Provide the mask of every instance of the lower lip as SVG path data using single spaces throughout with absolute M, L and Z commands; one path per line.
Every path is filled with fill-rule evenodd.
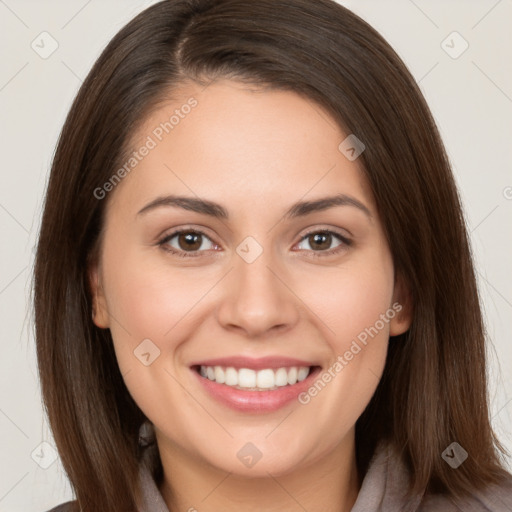
M 298 403 L 298 396 L 311 386 L 312 382 L 316 376 L 321 371 L 321 367 L 313 367 L 307 378 L 293 385 L 288 385 L 269 391 L 243 391 L 224 384 L 220 384 L 200 375 L 193 367 L 192 371 L 196 376 L 200 383 L 209 394 L 221 403 L 237 411 L 256 413 L 266 413 L 275 411 L 296 400 Z

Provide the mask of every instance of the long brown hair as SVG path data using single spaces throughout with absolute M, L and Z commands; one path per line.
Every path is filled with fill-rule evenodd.
M 410 493 L 441 492 L 464 497 L 506 476 L 500 457 L 506 453 L 491 429 L 488 406 L 483 323 L 465 223 L 450 166 L 436 127 L 419 88 L 399 57 L 377 32 L 352 12 L 329 0 L 165 0 L 146 9 L 123 28 L 105 48 L 82 85 L 65 122 L 53 160 L 36 256 L 34 294 L 37 352 L 44 403 L 60 456 L 82 510 L 134 510 L 141 496 L 136 482 L 139 459 L 138 430 L 145 417 L 128 393 L 118 367 L 109 331 L 93 326 L 87 272 L 101 233 L 106 200 L 99 200 L 94 191 L 108 181 L 125 160 L 131 138 L 148 114 L 179 85 L 190 79 L 204 84 L 221 76 L 271 88 L 293 91 L 327 109 L 345 133 L 354 133 L 367 147 L 360 157 L 384 226 L 396 272 L 408 284 L 414 309 L 412 324 L 407 333 L 391 339 L 384 374 L 372 399 L 356 425 L 357 467 L 364 472 L 379 440 L 388 440 L 397 448 L 412 474 Z M 442 451 L 455 440 L 469 453 L 469 457 L 455 472 L 441 457 Z

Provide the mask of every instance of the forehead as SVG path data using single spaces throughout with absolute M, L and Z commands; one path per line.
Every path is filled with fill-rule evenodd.
M 359 161 L 350 161 L 338 147 L 346 136 L 329 113 L 315 102 L 294 92 L 259 88 L 228 80 L 220 80 L 205 87 L 192 83 L 173 91 L 171 96 L 150 113 L 132 138 L 131 151 L 138 152 L 144 147 L 148 148 L 115 192 L 130 196 L 130 203 L 136 202 L 136 196 L 148 199 L 158 191 L 169 193 L 177 190 L 214 199 L 256 196 L 272 201 L 291 203 L 308 194 L 333 192 L 333 186 L 339 192 L 357 193 L 371 203 L 371 194 Z

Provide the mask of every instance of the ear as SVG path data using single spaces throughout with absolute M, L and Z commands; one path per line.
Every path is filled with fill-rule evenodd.
M 110 321 L 107 304 L 101 280 L 101 275 L 98 264 L 96 263 L 90 265 L 88 272 L 89 282 L 92 298 L 92 319 L 95 325 L 100 328 L 108 328 L 110 325 Z
M 396 314 L 390 321 L 390 336 L 395 336 L 405 333 L 409 328 L 412 321 L 413 311 L 412 296 L 409 287 L 401 275 L 396 275 L 392 303 L 392 308 Z

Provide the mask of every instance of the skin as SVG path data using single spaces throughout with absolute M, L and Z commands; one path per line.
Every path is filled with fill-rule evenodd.
M 411 320 L 406 307 L 389 321 L 321 392 L 304 405 L 294 401 L 276 412 L 261 414 L 236 412 L 215 401 L 202 388 L 188 366 L 197 360 L 236 355 L 255 357 L 282 355 L 312 361 L 326 369 L 348 350 L 352 341 L 397 302 L 405 306 L 406 291 L 394 274 L 393 262 L 369 186 L 357 159 L 351 162 L 337 148 L 346 137 L 326 111 L 314 103 L 290 91 L 259 90 L 231 80 L 219 80 L 202 89 L 191 83 L 174 92 L 171 100 L 153 112 L 133 138 L 133 149 L 138 148 L 157 125 L 192 96 L 199 102 L 109 195 L 99 260 L 89 271 L 94 297 L 94 323 L 111 331 L 119 366 L 130 394 L 154 425 L 165 477 L 160 489 L 170 510 L 227 511 L 280 510 L 349 511 L 357 498 L 363 476 L 356 470 L 354 426 L 376 389 L 384 367 L 389 337 L 407 331 Z M 215 201 L 228 210 L 230 219 L 222 219 L 166 205 L 138 214 L 149 202 L 171 193 Z M 283 214 L 295 201 L 309 201 L 339 193 L 347 194 L 364 204 L 372 216 L 351 205 L 337 206 L 298 218 L 284 219 Z M 200 256 L 177 257 L 158 244 L 173 229 L 199 229 L 207 234 L 195 254 Z M 324 251 L 339 248 L 339 253 L 324 256 L 307 231 L 321 232 L 327 228 L 338 232 L 353 242 L 348 246 L 334 236 L 320 244 Z M 161 354 L 147 367 L 133 355 L 142 340 L 150 338 Z M 237 246 L 250 235 L 264 251 L 250 264 L 236 253 Z M 249 441 L 261 451 L 263 457 L 250 469 L 240 462 L 236 453 Z M 187 247 L 176 236 L 166 244 L 185 253 Z

